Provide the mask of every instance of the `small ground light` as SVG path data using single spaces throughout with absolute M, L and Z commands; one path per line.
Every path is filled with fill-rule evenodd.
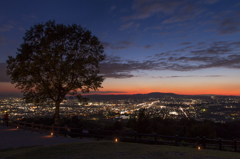
M 17 125 L 17 130 L 19 128 Z
M 116 137 L 115 142 L 118 142 L 118 139 Z
M 51 132 L 51 136 L 53 136 L 53 132 Z
M 202 147 L 198 146 L 198 150 L 202 149 L 200 148 Z

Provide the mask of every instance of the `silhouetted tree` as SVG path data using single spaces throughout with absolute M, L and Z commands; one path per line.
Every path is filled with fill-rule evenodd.
M 161 122 L 157 122 L 156 129 L 156 131 L 155 132 L 161 135 L 174 135 L 174 136 L 178 134 L 178 132 L 176 132 L 176 128 L 177 122 L 175 119 L 171 119 L 167 118 L 168 119 L 161 120 Z
M 121 122 L 117 121 L 115 122 L 114 123 L 114 128 L 115 132 L 117 130 L 119 130 L 117 131 L 122 130 L 123 126 Z
M 131 129 L 136 131 L 137 123 L 137 121 L 135 117 L 132 117 L 127 121 L 126 126 L 127 128 L 131 128 Z
M 216 131 L 214 126 L 215 125 L 210 122 L 201 122 L 198 124 L 192 125 L 188 130 L 188 136 L 191 137 L 195 137 L 200 136 L 198 137 L 205 136 L 207 138 L 215 138 L 216 136 Z
M 146 113 L 146 109 L 140 109 L 139 112 L 137 122 L 137 132 L 142 133 L 151 133 L 152 131 L 151 123 L 150 122 L 150 118 L 148 114 Z
M 76 96 L 81 101 L 81 93 L 87 93 L 91 90 L 97 90 L 100 88 L 103 81 L 103 77 L 99 75 L 99 62 L 103 61 L 105 57 L 103 53 L 104 49 L 97 37 L 91 35 L 90 31 L 82 28 L 81 26 L 75 24 L 71 25 L 56 24 L 55 21 L 49 21 L 44 24 L 36 24 L 28 30 L 23 38 L 24 42 L 20 46 L 17 53 L 16 58 L 9 56 L 7 63 L 7 72 L 16 88 L 21 89 L 25 100 L 31 102 L 44 104 L 51 103 L 56 107 L 54 116 L 55 120 L 55 124 L 58 124 L 59 114 L 59 107 L 66 95 Z

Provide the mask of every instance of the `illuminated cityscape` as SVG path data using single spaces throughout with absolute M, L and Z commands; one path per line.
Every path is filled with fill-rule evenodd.
M 77 116 L 80 118 L 91 120 L 125 120 L 136 117 L 140 108 L 145 108 L 147 113 L 152 117 L 160 117 L 164 119 L 168 118 L 175 119 L 188 118 L 192 118 L 201 121 L 205 119 L 211 120 L 215 122 L 219 122 L 223 123 L 232 121 L 240 119 L 240 97 L 218 97 L 210 96 L 202 98 L 196 98 L 192 99 L 187 97 L 177 98 L 171 97 L 167 97 L 158 98 L 136 99 L 130 99 L 115 100 L 95 101 L 91 101 L 91 100 L 87 103 L 80 103 L 76 100 L 72 99 L 65 100 L 61 103 L 60 110 L 60 117 L 68 117 Z M 10 119 L 20 120 L 24 118 L 39 117 L 52 117 L 55 110 L 55 106 L 37 106 L 32 103 L 26 103 L 20 98 L 2 98 L 0 102 L 0 106 L 1 116 L 3 116 L 4 112 L 8 111 L 10 115 Z

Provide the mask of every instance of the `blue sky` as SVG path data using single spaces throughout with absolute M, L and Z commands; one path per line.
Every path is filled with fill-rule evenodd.
M 4 89 L 0 92 L 12 92 L 16 91 L 10 83 L 9 78 L 5 75 L 6 61 L 8 56 L 15 56 L 18 48 L 23 41 L 22 38 L 27 30 L 36 23 L 44 23 L 49 20 L 54 20 L 58 23 L 69 24 L 77 24 L 93 32 L 91 33 L 97 36 L 104 46 L 107 57 L 106 61 L 101 64 L 101 72 L 106 78 L 99 93 L 131 93 L 170 92 L 182 94 L 217 94 L 240 95 L 240 86 L 239 82 L 240 74 L 240 37 L 240 0 L 158 0 L 96 0 L 66 1 L 60 0 L 56 1 L 52 0 L 48 1 L 33 1 L 27 0 L 19 1 L 10 0 L 1 2 L 0 9 L 0 71 L 1 75 L 0 80 L 0 87 L 4 85 Z

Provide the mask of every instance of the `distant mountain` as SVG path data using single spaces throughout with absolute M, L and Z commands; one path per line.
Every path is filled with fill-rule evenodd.
M 130 99 L 130 98 L 134 100 L 139 100 L 153 98 L 164 98 L 169 97 L 178 98 L 182 98 L 199 99 L 209 99 L 213 96 L 218 97 L 216 98 L 237 97 L 235 96 L 228 96 L 214 95 L 180 95 L 172 93 L 167 93 L 154 92 L 146 94 L 142 94 L 124 95 L 86 95 L 84 96 L 90 99 L 90 101 L 101 101 L 118 100 L 123 100 Z
M 182 95 L 180 95 L 172 93 L 163 93 L 157 92 L 154 92 L 146 94 L 141 94 L 125 95 L 86 95 L 84 96 L 90 99 L 90 101 L 101 101 L 118 100 L 130 99 L 139 100 L 153 98 L 164 98 L 168 97 L 179 98 L 186 97 L 188 96 L 192 98 L 209 98 L 209 96 L 202 96 L 204 95 L 198 96 Z
M 143 94 L 123 95 L 106 95 L 102 94 L 102 95 L 97 94 L 93 95 L 84 95 L 84 97 L 86 97 L 90 99 L 90 101 L 101 101 L 118 100 L 123 100 L 130 99 L 139 100 L 153 98 L 164 98 L 169 97 L 178 98 L 182 98 L 199 99 L 208 99 L 212 96 L 214 96 L 218 98 L 223 98 L 240 97 L 238 96 L 232 96 L 214 95 L 210 94 L 202 95 L 182 95 L 171 93 L 151 92 L 153 93 Z M 17 97 L 19 98 L 23 97 L 21 92 L 7 93 L 1 93 L 0 91 L 0 98 L 9 97 Z M 66 97 L 69 98 L 69 97 L 70 96 Z
M 10 97 L 17 98 L 22 98 L 23 96 L 21 92 L 0 92 L 0 98 L 6 98 Z

